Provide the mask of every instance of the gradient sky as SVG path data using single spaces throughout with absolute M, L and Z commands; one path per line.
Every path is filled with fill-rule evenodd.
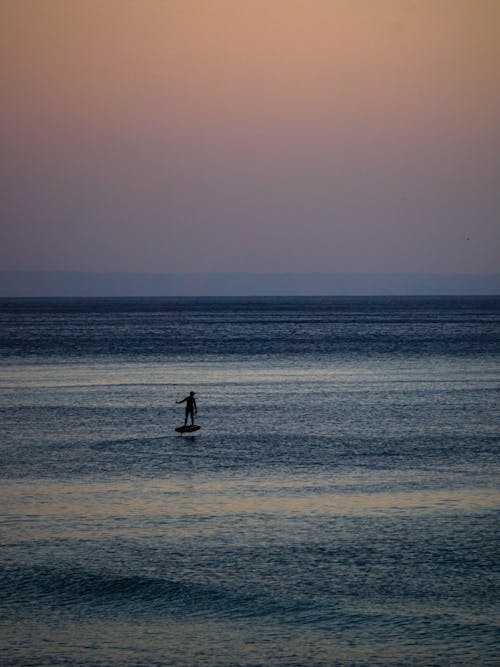
M 216 271 L 368 271 L 495 272 L 499 270 L 500 154 L 500 1 L 491 0 L 0 0 L 0 66 L 1 198 L 0 269 L 57 269 L 165 272 Z

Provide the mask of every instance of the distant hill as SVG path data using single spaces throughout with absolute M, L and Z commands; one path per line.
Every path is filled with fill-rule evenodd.
M 467 274 L 381 273 L 299 273 L 277 274 L 237 273 L 150 274 L 144 273 L 103 273 L 60 271 L 0 271 L 0 297 L 141 296 L 233 296 L 354 295 L 476 295 L 500 294 L 500 274 L 471 275 Z

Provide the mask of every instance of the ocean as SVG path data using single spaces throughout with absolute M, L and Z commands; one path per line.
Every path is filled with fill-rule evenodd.
M 167 667 L 500 666 L 499 543 L 499 356 L 500 297 L 427 297 L 287 298 L 0 299 L 1 533 L 0 661 L 3 667 Z M 193 436 L 180 436 L 173 430 L 184 422 L 184 406 L 175 403 L 195 390 L 200 430 Z

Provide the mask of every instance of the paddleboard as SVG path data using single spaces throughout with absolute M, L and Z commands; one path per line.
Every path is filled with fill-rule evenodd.
M 192 433 L 200 429 L 201 428 L 198 424 L 193 426 L 182 426 L 175 428 L 175 431 L 181 434 L 188 433 Z

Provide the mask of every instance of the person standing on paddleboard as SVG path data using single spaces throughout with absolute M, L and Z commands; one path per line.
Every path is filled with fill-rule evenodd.
M 188 417 L 191 416 L 191 425 L 194 426 L 194 415 L 197 414 L 197 408 L 195 396 L 195 392 L 191 391 L 190 395 L 179 401 L 176 401 L 176 404 L 186 403 L 185 414 L 185 419 L 184 426 L 187 426 Z

